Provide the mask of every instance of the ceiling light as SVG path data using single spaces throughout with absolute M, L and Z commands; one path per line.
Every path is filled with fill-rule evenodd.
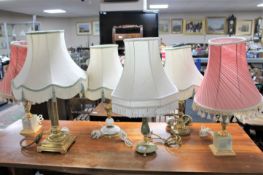
M 149 5 L 150 9 L 163 9 L 168 8 L 168 4 L 153 4 Z
M 263 3 L 261 3 L 256 6 L 258 7 L 263 7 Z
M 45 13 L 55 14 L 62 13 L 66 13 L 66 11 L 61 9 L 47 9 L 49 10 L 44 10 Z

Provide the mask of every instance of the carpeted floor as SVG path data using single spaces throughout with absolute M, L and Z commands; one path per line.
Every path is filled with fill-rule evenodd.
M 22 118 L 25 112 L 24 113 L 24 108 L 22 104 L 13 103 L 11 104 L 6 104 L 0 107 L 0 129 L 4 129 L 5 128 L 14 122 Z

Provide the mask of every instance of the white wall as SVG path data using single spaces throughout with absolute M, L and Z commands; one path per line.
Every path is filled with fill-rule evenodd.
M 79 47 L 77 46 L 87 47 L 92 44 L 99 44 L 99 35 L 86 35 L 78 36 L 76 30 L 76 24 L 80 22 L 87 22 L 98 21 L 99 17 L 95 16 L 95 17 L 70 18 L 59 18 L 41 17 L 37 17 L 37 21 L 40 21 L 40 30 L 65 30 L 65 38 L 67 47 Z M 173 34 L 161 34 L 160 36 L 164 42 L 168 45 L 176 43 L 197 42 L 207 42 L 207 40 L 213 37 L 223 36 L 221 35 L 195 35 Z M 159 19 L 182 18 L 186 19 L 187 18 L 204 18 L 208 16 L 222 16 L 229 17 L 232 13 L 233 12 L 225 12 L 219 13 L 208 12 L 204 13 L 187 13 L 175 14 L 160 14 Z M 28 22 L 32 21 L 32 16 L 28 15 L 19 14 L 0 11 L 0 22 L 11 22 L 9 23 L 18 22 Z M 233 13 L 239 20 L 240 19 L 254 19 L 260 16 L 263 16 L 263 14 L 259 12 L 243 12 L 241 13 Z M 250 36 L 246 36 L 247 38 L 252 37 Z
M 41 17 L 37 17 L 37 21 L 40 22 L 40 30 L 64 30 L 65 34 L 65 39 L 67 47 L 80 47 L 78 46 L 86 47 L 90 46 L 92 44 L 99 44 L 99 35 L 80 35 L 82 36 L 77 35 L 77 31 L 76 24 L 82 22 L 87 22 L 98 21 L 100 17 L 96 16 L 98 17 L 93 17 L 71 18 L 59 18 Z M 15 23 L 32 22 L 32 19 L 33 20 L 31 15 L 27 15 L 21 14 L 2 11 L 0 11 L 0 23 L 6 22 L 9 23 Z M 25 37 L 19 37 L 19 39 L 25 39 Z
M 161 14 L 160 13 L 159 20 L 166 19 L 176 18 L 191 19 L 204 19 L 207 17 L 227 17 L 233 14 L 238 18 L 236 19 L 249 19 L 253 20 L 260 16 L 262 16 L 263 18 L 263 12 L 244 12 L 238 13 L 226 12 L 218 13 L 210 12 L 202 13 L 198 12 L 200 13 L 192 13 L 172 14 Z M 174 44 L 191 42 L 192 43 L 206 43 L 210 38 L 226 36 L 228 35 L 211 35 L 207 34 L 199 35 L 192 35 L 178 34 L 174 34 L 168 33 L 170 34 L 160 34 L 160 38 L 161 37 L 163 42 L 168 45 Z M 249 38 L 253 37 L 252 36 L 253 35 L 248 36 L 244 36 L 244 37 Z M 253 21 L 253 26 L 252 31 L 254 31 L 254 23 Z

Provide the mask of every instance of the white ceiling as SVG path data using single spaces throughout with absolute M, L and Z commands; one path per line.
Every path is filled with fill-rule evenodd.
M 95 16 L 99 15 L 100 4 L 100 0 L 85 0 L 82 2 L 84 0 L 0 0 L 0 10 L 9 11 L 33 15 L 34 14 L 40 16 L 51 16 L 72 17 Z M 263 0 L 148 0 L 148 4 L 169 4 L 169 9 L 160 10 L 160 13 L 176 13 L 199 12 L 203 12 L 207 11 L 212 12 L 217 12 L 226 11 L 230 12 L 243 11 L 255 11 L 262 12 L 263 16 L 263 9 L 256 6 L 258 4 L 263 2 Z M 51 15 L 43 13 L 43 9 L 53 9 L 57 8 L 64 9 L 68 13 L 62 14 Z

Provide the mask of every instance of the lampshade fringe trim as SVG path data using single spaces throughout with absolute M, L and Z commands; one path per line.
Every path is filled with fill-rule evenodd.
M 159 115 L 163 115 L 169 113 L 173 113 L 178 107 L 178 102 L 172 102 L 172 103 L 161 106 L 147 107 L 140 107 L 136 108 L 123 106 L 116 104 L 112 103 L 112 111 L 115 113 L 119 114 L 123 114 L 123 115 L 131 118 L 148 117 L 155 117 Z

